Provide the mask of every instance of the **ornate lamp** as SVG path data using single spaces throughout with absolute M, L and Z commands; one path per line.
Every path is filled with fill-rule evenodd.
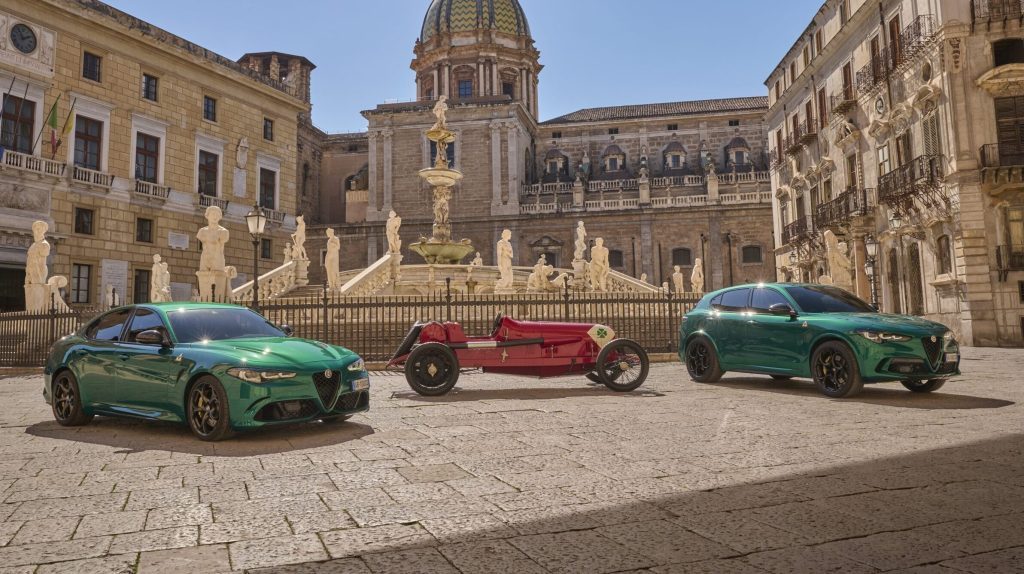
M 251 236 L 254 248 L 253 271 L 253 293 L 252 308 L 259 312 L 259 286 L 258 282 L 259 276 L 259 253 L 260 241 L 265 231 L 266 224 L 268 219 L 261 206 L 257 203 L 253 207 L 245 216 L 246 223 Z
M 898 231 L 902 227 L 903 223 L 902 217 L 895 211 L 891 216 L 889 221 L 890 225 L 893 230 Z
M 878 247 L 878 240 L 872 235 L 867 235 L 864 239 L 864 243 L 867 257 L 864 268 L 869 280 L 871 297 L 872 304 L 877 308 L 878 304 L 877 299 L 877 293 L 875 280 L 876 274 L 875 264 Z M 898 217 L 894 215 L 894 218 L 898 220 Z

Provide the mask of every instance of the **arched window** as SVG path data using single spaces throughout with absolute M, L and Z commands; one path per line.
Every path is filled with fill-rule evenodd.
M 747 264 L 758 264 L 763 262 L 762 247 L 755 245 L 742 246 L 741 262 Z
M 609 265 L 611 268 L 622 269 L 624 268 L 624 260 L 623 251 L 615 249 L 610 249 L 608 256 Z
M 1013 38 L 993 42 L 992 47 L 995 66 L 1000 66 L 1013 63 L 1024 63 L 1024 39 Z
M 941 235 L 936 242 L 936 256 L 937 270 L 938 274 L 948 274 L 952 273 L 952 254 L 950 237 L 947 235 Z
M 687 266 L 693 266 L 692 251 L 688 248 L 676 248 L 672 250 L 672 265 Z

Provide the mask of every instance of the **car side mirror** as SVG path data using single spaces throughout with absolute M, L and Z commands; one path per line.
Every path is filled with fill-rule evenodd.
M 289 337 L 293 336 L 293 328 L 286 324 L 281 324 L 280 328 L 285 334 L 285 335 Z
M 162 347 L 169 347 L 170 345 L 164 334 L 160 330 L 154 329 L 139 332 L 134 339 L 137 343 L 149 345 L 158 345 Z
M 787 304 L 783 303 L 772 304 L 769 308 L 769 312 L 773 315 L 777 315 L 788 316 L 792 319 L 796 319 L 797 315 L 795 310 Z

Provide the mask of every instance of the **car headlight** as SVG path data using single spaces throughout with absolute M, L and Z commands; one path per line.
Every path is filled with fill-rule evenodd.
M 252 383 L 262 383 L 267 381 L 294 378 L 297 374 L 294 372 L 269 370 L 259 370 L 248 368 L 231 368 L 226 372 L 230 375 L 241 380 Z
M 347 366 L 347 370 L 351 372 L 357 372 L 365 370 L 365 363 L 361 358 L 352 363 Z
M 876 343 L 893 342 L 901 342 L 910 341 L 912 337 L 905 335 L 887 332 L 869 331 L 859 331 L 856 333 L 867 339 Z
M 954 337 L 954 333 L 951 331 L 946 331 L 943 335 L 943 339 L 947 341 L 952 340 Z

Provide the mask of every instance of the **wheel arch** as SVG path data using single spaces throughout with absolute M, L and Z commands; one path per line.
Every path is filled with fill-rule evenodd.
M 706 331 L 694 331 L 685 338 L 682 350 L 684 353 L 686 348 L 694 338 L 702 337 L 708 341 L 721 362 L 721 354 L 716 342 Z

